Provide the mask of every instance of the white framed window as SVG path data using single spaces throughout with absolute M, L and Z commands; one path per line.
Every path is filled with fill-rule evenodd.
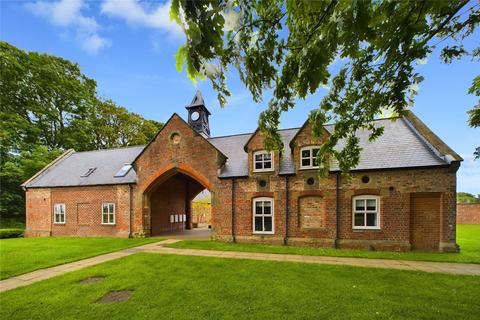
M 353 196 L 352 205 L 352 225 L 353 229 L 380 229 L 380 197 L 372 195 Z
M 320 148 L 317 146 L 311 146 L 307 147 L 301 148 L 300 153 L 300 169 L 310 169 L 319 168 L 316 157 Z
M 54 224 L 65 224 L 66 220 L 66 207 L 64 203 L 57 203 L 55 204 L 54 205 Z
M 263 151 L 258 151 L 253 153 L 253 171 L 256 172 L 265 172 L 272 171 L 274 170 L 273 165 L 273 152 Z
M 113 203 L 103 203 L 102 206 L 102 224 L 110 225 L 114 225 L 115 223 L 115 204 Z
M 255 198 L 253 202 L 253 234 L 274 234 L 274 211 L 273 198 L 262 197 L 260 198 Z

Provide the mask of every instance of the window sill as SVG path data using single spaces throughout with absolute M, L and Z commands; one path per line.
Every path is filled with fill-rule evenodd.
M 379 231 L 382 229 L 379 227 L 369 227 L 371 228 L 365 227 L 353 227 L 352 230 L 355 231 Z
M 251 172 L 256 173 L 272 173 L 276 170 L 254 170 Z
M 116 224 L 114 223 L 101 223 L 102 226 L 116 226 Z
M 60 225 L 61 226 L 67 224 L 65 222 L 61 223 L 63 222 L 55 222 L 52 224 L 56 225 Z
M 299 170 L 317 170 L 321 167 L 316 166 L 318 167 L 300 167 Z
M 251 234 L 256 235 L 274 235 L 274 232 L 254 232 Z

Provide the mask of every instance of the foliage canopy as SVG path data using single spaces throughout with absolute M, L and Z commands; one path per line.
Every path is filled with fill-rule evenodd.
M 344 0 L 310 1 L 281 0 L 273 1 L 197 1 L 173 0 L 170 15 L 181 25 L 186 35 L 186 42 L 177 52 L 177 66 L 185 65 L 190 78 L 208 77 L 217 93 L 220 104 L 225 105 L 230 94 L 225 80 L 229 68 L 236 68 L 241 80 L 258 103 L 266 90 L 272 90 L 273 96 L 259 120 L 259 127 L 267 134 L 266 145 L 267 149 L 281 149 L 283 145 L 277 132 L 281 113 L 295 107 L 295 99 L 304 99 L 324 86 L 331 87 L 319 102 L 318 108 L 312 111 L 309 118 L 313 125 L 315 135 L 320 135 L 322 126 L 328 122 L 336 122 L 335 129 L 317 155 L 326 173 L 331 155 L 338 160 L 341 170 L 345 172 L 359 164 L 360 147 L 354 131 L 364 128 L 370 130 L 370 139 L 375 139 L 383 133 L 383 128 L 375 125 L 374 120 L 384 109 L 401 116 L 412 105 L 422 77 L 414 68 L 426 60 L 434 49 L 441 46 L 441 58 L 447 63 L 466 55 L 479 59 L 480 47 L 470 50 L 463 45 L 465 38 L 472 37 L 480 21 L 479 3 L 464 0 L 438 1 L 358 1 Z M 339 139 L 346 139 L 343 151 L 335 148 Z M 470 92 L 479 95 L 478 77 Z M 472 120 L 478 113 L 478 108 L 472 111 Z
M 0 179 L 1 183 L 0 196 L 0 215 L 22 213 L 24 209 L 23 192 L 19 185 L 37 172 L 67 149 L 73 148 L 78 151 L 143 144 L 147 143 L 156 133 L 163 124 L 149 120 L 116 105 L 113 101 L 100 98 L 96 92 L 96 82 L 83 74 L 78 64 L 51 55 L 23 51 L 5 42 L 0 42 L 0 120 L 2 124 L 0 131 Z

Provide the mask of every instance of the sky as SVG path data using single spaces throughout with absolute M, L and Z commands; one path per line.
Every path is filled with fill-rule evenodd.
M 169 20 L 169 3 L 160 1 L 112 0 L 87 1 L 83 0 L 22 1 L 1 0 L 0 5 L 0 39 L 24 50 L 52 54 L 78 63 L 83 73 L 96 80 L 100 96 L 110 98 L 118 104 L 147 118 L 165 122 L 175 112 L 186 119 L 185 106 L 191 101 L 197 89 L 201 91 L 207 106 L 211 112 L 210 125 L 212 136 L 251 132 L 256 129 L 259 113 L 268 105 L 268 92 L 261 104 L 254 102 L 234 71 L 229 73 L 227 79 L 232 95 L 225 109 L 219 106 L 216 95 L 208 81 L 201 81 L 195 84 L 188 80 L 184 71 L 178 72 L 175 67 L 174 53 L 185 40 L 181 30 L 175 23 Z M 473 160 L 474 147 L 480 145 L 480 129 L 468 128 L 466 112 L 474 106 L 478 98 L 467 93 L 473 79 L 480 71 L 480 62 L 463 59 L 448 65 L 439 62 L 438 52 L 434 52 L 423 65 L 418 65 L 418 71 L 426 78 L 420 85 L 419 93 L 412 111 L 443 140 L 465 159 L 458 173 L 458 190 L 480 195 L 480 161 Z M 317 106 L 326 89 L 321 88 L 315 95 L 298 101 L 295 108 L 282 116 L 281 128 L 299 127 L 304 123 L 310 111 Z M 480 39 L 478 30 L 467 42 L 467 47 L 477 45 Z

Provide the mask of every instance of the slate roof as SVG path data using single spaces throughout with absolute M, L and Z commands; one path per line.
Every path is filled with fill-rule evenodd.
M 383 135 L 373 142 L 368 142 L 368 131 L 360 130 L 356 134 L 359 138 L 362 149 L 360 163 L 354 170 L 366 170 L 414 167 L 440 166 L 449 164 L 450 160 L 442 154 L 434 147 L 404 118 L 400 118 L 395 121 L 384 119 L 375 121 L 377 126 L 384 126 L 385 130 Z M 124 178 L 114 178 L 115 173 L 125 164 L 132 163 L 146 146 L 136 146 L 127 148 L 80 152 L 73 152 L 66 155 L 38 175 L 24 184 L 26 188 L 39 187 L 77 186 L 115 184 L 136 183 L 136 174 L 132 168 Z M 248 176 L 248 156 L 243 147 L 253 133 L 208 138 L 209 142 L 227 156 L 228 158 L 219 175 L 220 178 L 242 177 Z M 300 128 L 279 130 L 284 143 L 284 150 L 280 165 L 280 174 L 294 174 L 296 165 L 293 161 L 289 143 Z M 91 167 L 98 168 L 88 177 L 80 177 Z M 338 167 L 336 163 L 332 163 L 331 171 L 337 171 Z M 330 133 L 333 129 L 333 125 L 327 125 L 326 128 Z M 341 140 L 337 148 L 342 148 L 345 143 Z
M 132 169 L 123 177 L 113 177 L 121 169 L 123 165 L 132 163 L 136 156 L 142 151 L 145 146 L 136 146 L 124 148 L 100 150 L 83 152 L 73 152 L 67 155 L 49 167 L 43 172 L 23 185 L 27 188 L 73 186 L 101 185 L 135 183 L 136 181 L 136 172 Z M 97 168 L 87 177 L 80 177 L 90 168 Z

